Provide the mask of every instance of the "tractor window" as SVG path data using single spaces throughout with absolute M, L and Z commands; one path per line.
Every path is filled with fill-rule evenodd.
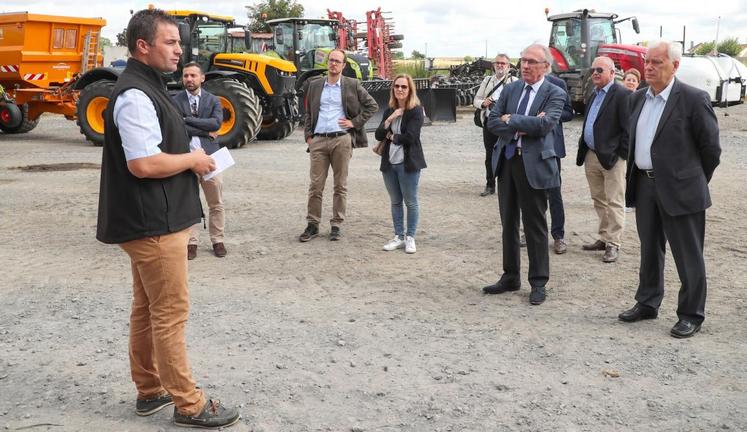
M 287 60 L 294 61 L 295 57 L 294 52 L 294 45 L 293 36 L 294 38 L 293 24 L 289 23 L 279 23 L 274 29 L 274 35 L 275 51 L 283 58 Z
M 64 47 L 68 49 L 75 49 L 77 44 L 77 37 L 78 33 L 76 29 L 68 29 L 65 33 L 65 38 Z
M 301 33 L 302 39 L 299 43 L 299 51 L 306 52 L 318 48 L 336 48 L 336 35 L 334 29 L 330 26 L 315 24 L 307 24 L 303 29 Z
M 200 25 L 197 29 L 197 39 L 198 57 L 196 61 L 202 66 L 205 71 L 209 70 L 209 62 L 212 54 L 226 52 L 227 44 L 226 29 L 224 25 L 209 24 L 207 25 Z
M 564 57 L 570 69 L 575 69 L 581 64 L 583 52 L 581 45 L 582 30 L 581 21 L 577 19 L 567 19 L 563 20 L 558 20 L 553 22 L 549 46 L 557 49 Z
M 596 57 L 599 46 L 603 44 L 609 44 L 617 42 L 616 34 L 613 21 L 609 19 L 599 18 L 595 19 L 589 19 L 588 23 L 589 27 L 589 50 L 591 54 L 590 58 L 592 59 Z
M 64 34 L 65 30 L 60 28 L 56 29 L 54 29 L 53 40 L 53 49 L 60 49 L 63 47 L 64 41 Z

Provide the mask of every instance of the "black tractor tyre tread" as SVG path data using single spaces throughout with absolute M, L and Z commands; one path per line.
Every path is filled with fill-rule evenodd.
M 109 80 L 99 80 L 88 85 L 80 92 L 80 96 L 76 108 L 77 119 L 76 122 L 79 127 L 81 133 L 95 146 L 103 146 L 104 142 L 104 133 L 99 134 L 91 128 L 88 121 L 84 120 L 86 109 L 89 102 L 95 97 L 105 96 L 109 98 L 115 85 L 115 81 Z
M 253 90 L 237 80 L 229 78 L 220 78 L 206 81 L 203 86 L 206 90 L 216 96 L 222 97 L 229 101 L 233 106 L 236 117 L 234 128 L 218 138 L 220 145 L 233 149 L 239 148 L 255 139 L 261 128 L 262 110 L 259 98 L 255 94 Z
M 398 40 L 396 41 L 402 40 L 404 39 L 404 35 L 400 34 L 389 35 L 389 39 L 394 40 Z
M 5 133 L 10 134 L 15 134 L 26 133 L 34 129 L 38 124 L 41 117 L 34 120 L 28 120 L 28 104 L 19 105 L 23 118 L 22 122 L 18 126 L 11 128 L 4 127 L 0 125 L 0 129 Z
M 257 137 L 257 139 L 262 140 L 281 140 L 285 138 L 292 133 L 295 127 L 295 123 L 288 120 L 283 121 L 277 121 L 270 125 L 262 128 Z

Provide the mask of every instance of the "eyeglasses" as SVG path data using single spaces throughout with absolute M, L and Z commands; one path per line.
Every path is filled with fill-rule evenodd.
M 406 85 L 401 85 L 395 84 L 393 87 L 396 89 L 400 89 L 404 90 L 408 89 L 408 86 Z
M 592 73 L 602 74 L 606 69 L 605 69 L 601 67 L 593 67 L 590 69 Z
M 509 64 L 507 62 L 503 62 L 497 61 L 492 63 L 495 65 L 502 65 L 504 66 Z
M 330 59 L 329 58 L 328 63 L 335 64 L 341 64 L 344 62 L 341 60 L 334 59 Z
M 534 66 L 539 64 L 543 64 L 547 63 L 547 62 L 543 60 L 537 61 L 539 60 L 524 58 L 522 58 L 520 59 L 521 63 L 529 64 L 527 65 Z

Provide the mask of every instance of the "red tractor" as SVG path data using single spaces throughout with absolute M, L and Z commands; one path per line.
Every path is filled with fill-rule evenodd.
M 549 16 L 549 9 L 544 9 L 548 20 L 552 23 L 549 45 L 553 60 L 553 70 L 555 74 L 566 81 L 573 106 L 577 112 L 583 112 L 584 103 L 591 94 L 592 87 L 590 68 L 595 57 L 602 55 L 612 58 L 617 68 L 623 71 L 633 67 L 643 73 L 643 63 L 644 47 L 621 44 L 620 29 L 615 25 L 631 19 L 633 29 L 637 34 L 641 31 L 636 17 L 617 19 L 619 15 L 612 13 L 600 13 L 586 9 Z

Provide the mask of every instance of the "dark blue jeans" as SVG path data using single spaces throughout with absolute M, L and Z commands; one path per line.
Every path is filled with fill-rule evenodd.
M 395 235 L 401 237 L 405 234 L 404 225 L 404 215 L 403 200 L 407 210 L 407 236 L 415 237 L 419 216 L 419 207 L 417 197 L 420 170 L 409 172 L 405 171 L 403 163 L 391 165 L 389 169 L 383 172 L 383 179 L 389 195 L 391 204 L 391 211 Z

